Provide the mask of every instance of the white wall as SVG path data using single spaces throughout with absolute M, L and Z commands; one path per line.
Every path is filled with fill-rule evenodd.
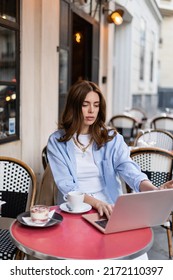
M 173 14 L 172 16 L 166 17 L 163 18 L 163 21 L 161 31 L 162 44 L 160 45 L 159 52 L 160 61 L 159 86 L 164 87 L 169 87 L 173 88 L 173 74 L 172 76 L 173 70 L 173 54 L 172 56 L 173 44 L 172 35 L 171 35 L 173 31 Z
M 59 8 L 56 0 L 42 0 L 36 1 L 32 0 L 30 1 L 23 1 L 23 6 L 22 15 L 23 19 L 22 28 L 22 44 L 21 71 L 22 75 L 21 80 L 21 129 L 22 159 L 30 164 L 38 176 L 40 175 L 41 165 L 41 150 L 47 143 L 48 137 L 56 128 L 56 124 L 58 117 L 58 54 L 57 52 L 59 28 Z
M 131 90 L 130 92 L 131 84 L 131 49 L 132 45 L 131 30 L 131 23 L 124 22 L 121 26 L 118 26 L 115 30 L 115 38 L 114 47 L 115 45 L 114 52 L 115 50 L 114 59 L 114 63 L 113 72 L 112 72 L 114 84 L 113 101 L 113 114 L 122 113 L 126 107 L 131 107 Z
M 160 26 L 160 15 L 157 8 L 152 6 L 152 1 L 150 2 L 144 1 L 130 0 L 125 7 L 128 10 L 132 17 L 132 22 L 123 22 L 122 26 L 117 26 L 115 30 L 114 56 L 114 62 L 112 72 L 114 76 L 112 80 L 114 84 L 113 86 L 114 90 L 112 94 L 113 94 L 113 114 L 121 113 L 128 107 L 132 107 L 132 94 L 156 94 L 157 92 L 158 51 L 159 30 Z M 142 16 L 147 22 L 146 42 L 145 65 L 145 79 L 142 84 L 139 80 L 139 71 L 140 41 L 140 20 Z M 154 79 L 151 84 L 149 77 L 150 69 L 149 65 L 150 59 L 149 55 L 151 44 L 151 35 L 153 31 L 155 35 L 154 58 Z
M 132 93 L 145 93 L 149 94 L 158 92 L 157 91 L 157 78 L 158 64 L 157 66 L 158 58 L 158 44 L 159 38 L 160 26 L 159 22 L 148 7 L 148 6 L 145 1 L 136 1 L 135 10 L 134 9 L 133 31 L 133 39 L 132 62 Z M 142 84 L 139 80 L 139 66 L 140 66 L 139 62 L 140 48 L 139 44 L 140 40 L 140 20 L 142 16 L 146 22 L 146 43 L 145 48 L 146 46 L 145 57 L 145 66 L 144 81 Z M 154 80 L 152 84 L 151 83 L 149 79 L 150 67 L 150 52 L 151 36 L 152 32 L 153 32 L 155 36 L 154 57 Z

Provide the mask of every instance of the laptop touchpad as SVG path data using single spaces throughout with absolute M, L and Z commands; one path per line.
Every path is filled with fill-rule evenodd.
M 108 220 L 109 219 L 105 219 L 103 220 L 99 220 L 94 222 L 103 228 L 105 228 L 107 224 Z

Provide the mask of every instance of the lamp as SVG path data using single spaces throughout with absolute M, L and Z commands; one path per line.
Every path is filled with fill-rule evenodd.
M 82 33 L 80 32 L 76 32 L 74 35 L 75 42 L 79 44 L 81 43 L 82 37 Z
M 108 19 L 108 23 L 113 23 L 117 25 L 118 25 L 122 24 L 123 20 L 123 16 L 124 12 L 122 9 L 118 9 L 114 11 L 109 15 L 108 14 L 107 21 Z

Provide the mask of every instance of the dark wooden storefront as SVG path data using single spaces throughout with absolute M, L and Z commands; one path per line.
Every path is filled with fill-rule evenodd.
M 74 4 L 67 0 L 60 0 L 60 44 L 58 48 L 60 61 L 59 59 L 59 120 L 61 115 L 64 108 L 67 94 L 69 87 L 79 79 L 86 79 L 98 83 L 99 73 L 99 49 L 100 27 L 99 23 L 91 16 L 75 6 Z M 79 35 L 79 41 L 77 41 L 76 35 Z

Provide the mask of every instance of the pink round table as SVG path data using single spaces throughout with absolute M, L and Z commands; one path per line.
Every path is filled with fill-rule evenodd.
M 42 259 L 77 259 L 86 260 L 117 259 L 132 259 L 141 255 L 149 250 L 153 243 L 153 232 L 151 228 L 138 229 L 124 232 L 105 235 L 99 231 L 82 218 L 82 214 L 76 214 L 66 213 L 60 210 L 57 206 L 55 211 L 63 216 L 63 220 L 60 224 L 45 228 L 38 228 L 25 226 L 16 221 L 13 222 L 10 229 L 11 236 L 13 241 L 18 248 L 29 255 Z

